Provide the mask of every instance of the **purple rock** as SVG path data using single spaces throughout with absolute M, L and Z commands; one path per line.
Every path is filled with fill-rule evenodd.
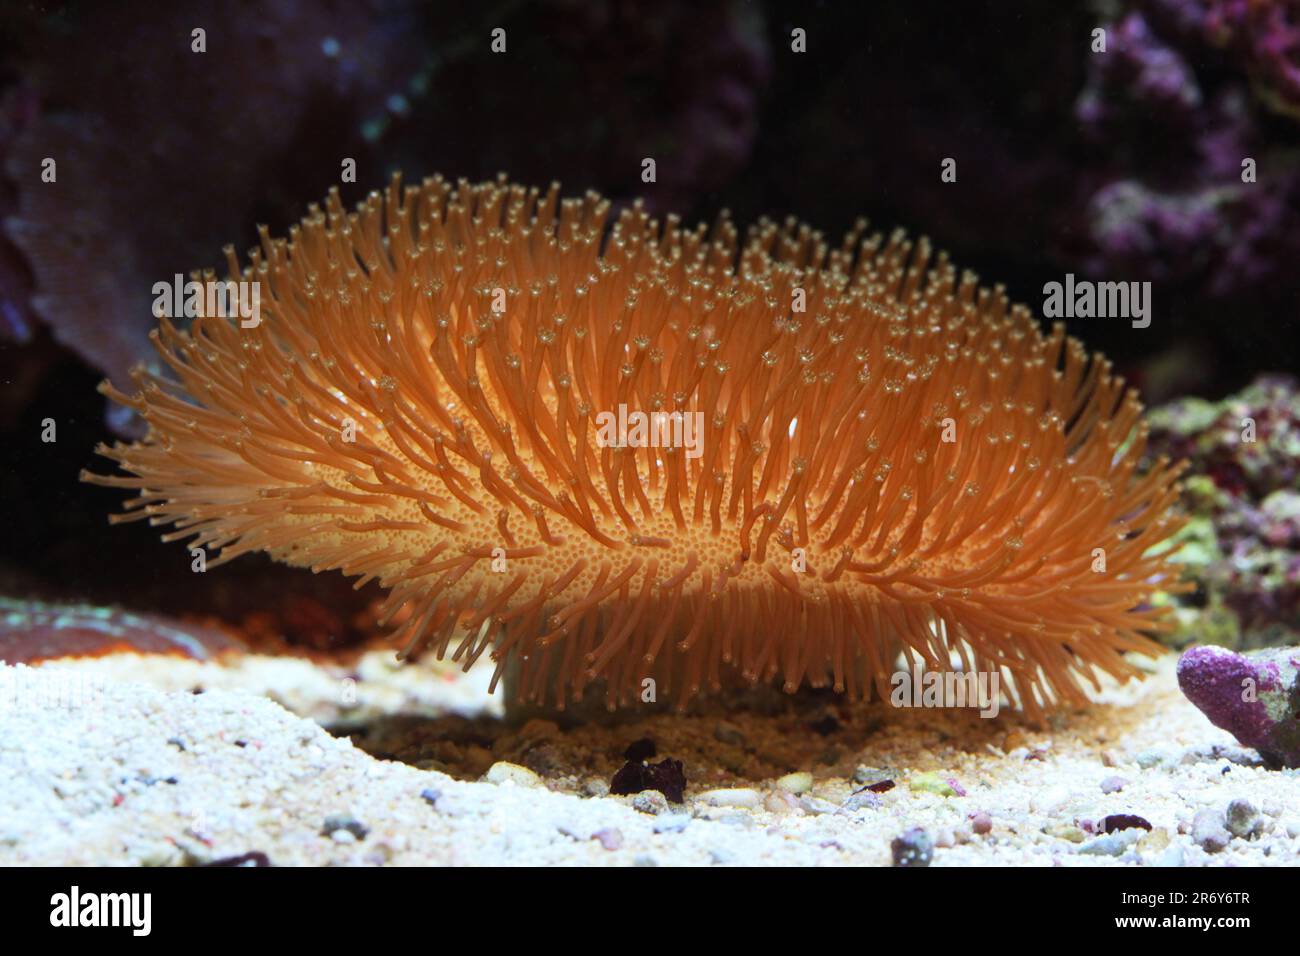
M 1274 648 L 1240 655 L 1216 645 L 1191 648 L 1180 659 L 1177 672 L 1181 690 L 1215 725 L 1230 732 L 1243 744 L 1255 748 L 1267 762 L 1275 766 L 1300 767 L 1300 648 Z
M 1101 782 L 1100 786 L 1103 793 L 1108 794 L 1121 791 L 1128 782 L 1119 776 L 1110 776 Z
M 1219 810 L 1207 808 L 1197 812 L 1193 821 L 1192 832 L 1193 840 L 1208 853 L 1217 853 L 1222 851 L 1231 839 L 1231 835 L 1224 827 L 1223 813 Z
M 928 833 L 921 827 L 912 827 L 891 842 L 891 850 L 894 867 L 928 867 L 933 859 L 934 843 Z

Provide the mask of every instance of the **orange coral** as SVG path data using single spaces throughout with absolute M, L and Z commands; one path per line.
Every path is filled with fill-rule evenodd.
M 898 650 L 908 649 L 929 668 L 999 671 L 1026 709 L 1085 699 L 1080 678 L 1133 673 L 1123 652 L 1150 650 L 1164 612 L 1142 602 L 1175 578 L 1158 545 L 1174 531 L 1177 469 L 1164 460 L 1140 472 L 1146 434 L 1136 394 L 1058 325 L 1045 336 L 1028 310 L 955 268 L 923 238 L 866 236 L 862 223 L 837 246 L 795 221 L 754 225 L 743 244 L 729 219 L 691 230 L 653 220 L 637 204 L 606 228 L 609 202 L 592 193 L 575 200 L 505 182 L 453 185 L 437 177 L 403 188 L 397 180 L 347 213 L 334 193 L 283 240 L 266 233 L 244 269 L 227 249 L 232 277 L 261 282 L 262 322 L 252 329 L 224 317 L 197 318 L 186 332 L 164 318 L 154 339 L 172 377 L 136 370 L 134 398 L 105 389 L 149 423 L 142 442 L 99 449 L 129 474 L 86 480 L 139 490 L 119 520 L 144 518 L 219 554 L 208 566 L 260 549 L 287 563 L 379 580 L 391 592 L 383 612 L 410 656 L 430 646 L 471 663 L 490 647 L 499 671 L 517 658 L 521 696 L 562 705 L 599 679 L 611 705 L 637 699 L 647 678 L 678 701 L 735 677 L 885 694 Z M 595 419 L 617 409 L 704 415 L 698 449 L 601 442 Z

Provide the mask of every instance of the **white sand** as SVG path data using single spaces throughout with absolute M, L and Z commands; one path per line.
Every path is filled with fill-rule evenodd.
M 785 715 L 727 714 L 727 724 L 745 739 L 743 762 L 715 730 L 718 718 L 657 716 L 622 726 L 563 731 L 539 721 L 526 733 L 500 734 L 489 758 L 516 757 L 543 737 L 549 766 L 543 779 L 526 770 L 497 767 L 488 777 L 508 782 L 458 781 L 444 774 L 372 757 L 270 699 L 323 721 L 363 723 L 381 714 L 475 713 L 487 703 L 481 674 L 456 681 L 441 667 L 395 668 L 374 654 L 350 672 L 361 678 L 353 687 L 340 682 L 349 672 L 296 660 L 248 657 L 225 666 L 162 658 L 115 657 L 0 671 L 0 864 L 184 864 L 261 851 L 277 864 L 890 865 L 892 840 L 910 827 L 923 827 L 934 842 L 933 865 L 1295 865 L 1300 862 L 1300 771 L 1270 771 L 1187 703 L 1175 688 L 1169 659 L 1145 682 L 1108 694 L 1108 701 L 1034 730 L 1013 714 L 984 722 L 966 713 L 891 710 L 881 705 L 842 708 L 843 730 L 825 739 Z M 622 746 L 642 735 L 656 739 L 660 755 L 686 761 L 687 801 L 657 815 L 633 809 L 634 798 L 599 796 Z M 1259 813 L 1254 835 L 1231 838 L 1220 852 L 1209 853 L 1193 838 L 1192 821 L 1198 810 L 1222 811 L 1234 799 L 1247 799 Z M 859 764 L 898 783 L 873 806 L 845 809 Z M 1099 838 L 1085 831 L 1109 814 L 1139 814 L 1154 827 Z M 956 780 L 967 795 L 953 797 L 911 788 L 924 772 Z M 809 773 L 807 777 L 752 779 L 752 768 L 775 762 Z M 970 816 L 987 812 L 992 832 L 975 834 Z M 1103 793 L 1101 783 L 1116 776 L 1126 781 L 1118 792 Z M 661 800 L 642 797 L 640 806 L 663 809 Z

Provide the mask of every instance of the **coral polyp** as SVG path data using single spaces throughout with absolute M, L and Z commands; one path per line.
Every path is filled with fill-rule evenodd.
M 1137 394 L 1059 325 L 1043 332 L 1029 310 L 956 268 L 925 239 L 868 234 L 862 222 L 837 245 L 795 220 L 757 222 L 743 238 L 728 217 L 692 230 L 633 205 L 617 214 L 594 192 L 579 199 L 507 182 L 403 185 L 397 179 L 347 212 L 335 192 L 282 239 L 264 231 L 245 265 L 227 250 L 231 278 L 260 284 L 261 322 L 202 315 L 186 328 L 163 317 L 154 338 L 169 374 L 136 370 L 134 397 L 105 389 L 148 422 L 143 440 L 101 449 L 125 474 L 86 479 L 137 491 L 122 518 L 176 526 L 167 536 L 213 552 L 208 568 L 254 550 L 315 571 L 335 569 L 389 589 L 383 615 L 407 657 L 432 649 L 470 664 L 489 652 L 500 676 L 513 661 L 522 698 L 561 706 L 598 688 L 612 707 L 655 695 L 679 701 L 740 681 L 832 687 L 855 697 L 887 692 L 900 650 L 928 669 L 998 672 L 1027 711 L 1085 699 L 1085 683 L 1134 673 L 1125 652 L 1150 650 L 1167 612 L 1146 600 L 1177 577 L 1161 545 L 1176 529 L 1177 467 L 1163 459 L 1143 468 L 1146 428 Z M 649 426 L 611 440 L 606 424 L 634 419 Z

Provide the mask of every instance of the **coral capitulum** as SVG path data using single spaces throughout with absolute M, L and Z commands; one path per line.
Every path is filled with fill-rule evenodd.
M 261 283 L 260 325 L 205 315 L 183 329 L 164 316 L 154 337 L 170 376 L 136 370 L 136 396 L 106 390 L 149 424 L 144 440 L 100 449 L 126 473 L 87 480 L 137 490 L 120 519 L 176 526 L 165 537 L 220 551 L 208 568 L 258 549 L 290 564 L 377 580 L 390 592 L 382 612 L 408 657 L 430 648 L 470 664 L 489 651 L 499 675 L 514 661 L 521 698 L 562 706 L 598 688 L 612 706 L 639 700 L 645 686 L 678 702 L 731 682 L 781 681 L 886 697 L 900 650 L 930 669 L 998 673 L 1026 711 L 1085 699 L 1084 682 L 1134 673 L 1124 652 L 1149 650 L 1168 610 L 1144 602 L 1176 577 L 1159 545 L 1175 531 L 1176 468 L 1163 459 L 1141 471 L 1146 432 L 1137 395 L 1057 324 L 1045 335 L 1029 312 L 905 234 L 868 235 L 862 222 L 837 246 L 796 220 L 757 222 L 742 241 L 729 218 L 691 230 L 632 205 L 609 226 L 610 202 L 591 192 L 579 200 L 506 182 L 452 184 L 437 176 L 404 188 L 397 179 L 347 213 L 335 192 L 281 240 L 265 229 L 246 266 L 227 248 L 230 278 Z M 699 456 L 663 444 L 600 442 L 595 417 L 620 410 L 704 416 Z

